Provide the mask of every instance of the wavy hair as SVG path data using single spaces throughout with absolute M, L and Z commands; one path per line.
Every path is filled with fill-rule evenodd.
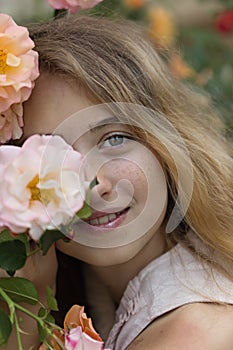
M 187 211 L 179 228 L 190 227 L 207 245 L 233 261 L 233 209 L 232 150 L 224 135 L 224 124 L 211 108 L 208 97 L 194 91 L 188 86 L 178 80 L 169 72 L 164 55 L 164 51 L 155 45 L 140 28 L 131 23 L 94 17 L 71 16 L 56 19 L 48 23 L 35 25 L 30 28 L 30 33 L 36 45 L 35 49 L 39 52 L 41 72 L 59 75 L 65 79 L 75 81 L 85 88 L 89 98 L 95 103 L 125 102 L 145 107 L 156 114 L 164 117 L 177 131 L 183 140 L 191 158 L 193 175 L 193 192 Z M 160 127 L 158 136 L 158 125 L 153 115 L 141 115 L 138 124 L 142 128 L 135 131 L 147 145 L 158 157 L 166 173 L 170 199 L 166 220 L 168 220 L 172 208 L 177 200 L 178 188 L 178 180 L 177 167 L 169 150 L 178 155 L 179 162 L 178 167 L 185 172 L 185 160 L 187 155 L 183 145 L 178 139 L 176 135 L 164 127 Z M 186 246 L 192 246 L 183 230 L 178 230 L 178 235 L 176 230 L 168 235 L 172 241 L 183 241 Z M 185 183 L 182 185 L 181 197 L 186 195 Z M 195 248 L 196 254 L 203 254 Z

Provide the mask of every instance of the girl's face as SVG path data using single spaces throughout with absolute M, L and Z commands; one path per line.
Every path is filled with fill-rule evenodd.
M 167 188 L 164 173 L 156 157 L 143 145 L 139 142 L 126 125 L 120 124 L 111 113 L 101 106 L 93 106 L 79 86 L 51 76 L 42 75 L 36 83 L 32 96 L 24 107 L 24 139 L 33 134 L 59 134 L 78 151 L 83 155 L 84 159 L 81 175 L 85 181 L 92 181 L 97 175 L 98 183 L 91 192 L 91 198 L 92 216 L 87 220 L 81 221 L 72 228 L 76 234 L 75 241 L 68 243 L 57 241 L 57 248 L 68 254 L 94 265 L 107 266 L 126 262 L 139 254 L 143 254 L 143 251 L 148 244 L 153 244 L 152 258 L 158 256 L 163 253 L 165 244 L 165 236 L 162 223 L 166 212 L 167 204 Z M 75 118 L 68 118 L 75 114 Z

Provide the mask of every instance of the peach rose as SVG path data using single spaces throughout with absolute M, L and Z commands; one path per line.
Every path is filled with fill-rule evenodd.
M 17 103 L 19 104 L 13 104 L 7 111 L 0 113 L 0 143 L 6 143 L 8 140 L 13 139 L 18 139 L 22 136 L 23 118 L 23 108 L 21 103 Z
M 10 16 L 4 14 L 0 14 L 0 112 L 1 116 L 0 129 L 0 142 L 5 142 L 12 138 L 17 138 L 21 136 L 19 130 L 22 126 L 22 113 L 16 114 L 14 104 L 18 106 L 28 99 L 34 86 L 35 79 L 39 76 L 38 65 L 38 53 L 32 50 L 34 43 L 30 38 L 27 28 L 17 25 Z M 21 107 L 15 107 L 18 109 Z
M 82 9 L 83 10 L 89 9 L 95 6 L 103 0 L 48 0 L 49 3 L 53 8 L 58 9 L 65 9 L 69 10 L 73 14 Z
M 92 338 L 98 341 L 102 341 L 101 337 L 99 335 L 95 330 L 93 327 L 92 322 L 90 318 L 87 318 L 86 313 L 84 313 L 84 307 L 82 306 L 77 305 L 73 305 L 66 315 L 65 319 L 64 320 L 64 329 L 67 331 L 73 328 L 80 326 L 83 332 L 87 334 Z

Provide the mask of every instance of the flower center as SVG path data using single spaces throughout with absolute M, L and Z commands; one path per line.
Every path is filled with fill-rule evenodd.
M 5 53 L 1 48 L 0 50 L 0 74 L 5 74 L 6 72 L 7 66 L 6 61 L 7 57 L 7 53 Z
M 39 177 L 37 174 L 28 184 L 27 186 L 29 189 L 31 193 L 31 201 L 32 201 L 36 200 L 41 201 L 41 192 L 39 188 L 38 189 L 37 185 L 39 182 Z
M 39 182 L 39 175 L 37 175 L 28 183 L 27 187 L 30 191 L 31 192 L 31 196 L 30 201 L 36 201 L 34 200 L 40 201 L 43 205 L 47 206 L 51 201 L 57 202 L 57 199 L 53 189 L 39 189 L 37 186 Z

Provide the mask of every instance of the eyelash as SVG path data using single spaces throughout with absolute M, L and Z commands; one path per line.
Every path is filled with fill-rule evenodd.
M 111 148 L 118 147 L 122 147 L 125 143 L 124 139 L 130 140 L 134 138 L 133 137 L 129 135 L 120 133 L 115 133 L 110 135 L 109 135 L 103 139 L 100 143 L 100 148 L 106 148 L 110 147 Z M 114 146 L 115 145 L 104 146 L 104 143 L 112 139 L 116 138 L 117 137 L 123 138 L 122 139 L 122 143 L 118 144 L 120 145 L 116 145 Z

